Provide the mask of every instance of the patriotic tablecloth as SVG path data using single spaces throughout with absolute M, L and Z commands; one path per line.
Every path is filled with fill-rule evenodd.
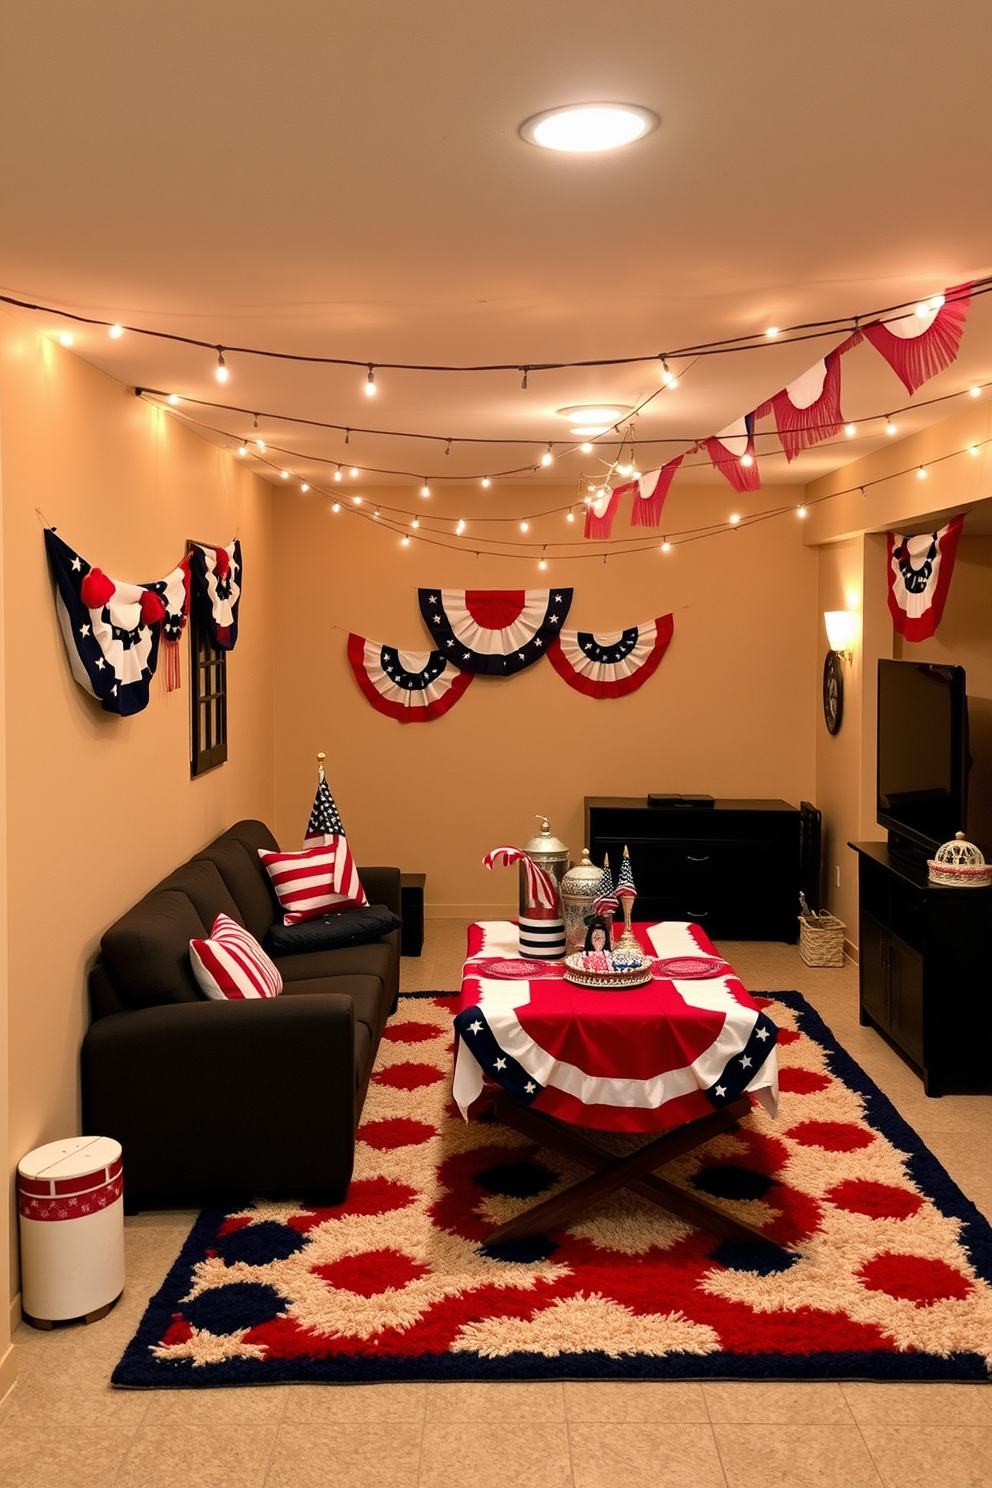
M 528 980 L 506 980 L 484 975 L 487 958 L 518 958 L 517 926 L 506 920 L 471 925 L 461 991 L 461 1008 L 455 1019 L 458 1040 L 453 1085 L 454 1098 L 465 1119 L 489 1077 L 524 1104 L 576 1126 L 622 1132 L 662 1132 L 707 1114 L 750 1092 L 774 1119 L 778 1102 L 777 1029 L 756 1005 L 731 967 L 714 978 L 690 980 L 656 978 L 645 986 L 617 991 L 592 991 L 566 982 L 560 973 Z M 698 925 L 672 921 L 632 926 L 645 953 L 658 958 L 688 955 L 720 956 Z

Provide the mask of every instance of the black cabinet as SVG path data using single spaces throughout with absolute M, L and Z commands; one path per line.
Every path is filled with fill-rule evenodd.
M 639 893 L 633 910 L 637 920 L 677 919 L 698 922 L 712 938 L 796 940 L 800 865 L 800 814 L 798 809 L 778 800 L 717 799 L 711 808 L 648 807 L 643 798 L 585 798 L 586 838 L 593 861 L 601 865 L 606 852 L 616 874 L 625 845 L 629 848 L 633 876 Z
M 928 1096 L 952 1091 L 992 1091 L 992 973 L 988 953 L 989 932 L 992 927 L 992 887 L 972 889 L 942 888 L 929 884 L 926 868 L 891 857 L 884 843 L 850 844 L 859 855 L 859 966 L 861 1023 L 875 1026 L 893 1042 L 922 1074 Z

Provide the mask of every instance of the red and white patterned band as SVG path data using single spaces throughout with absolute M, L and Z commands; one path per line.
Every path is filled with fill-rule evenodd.
M 79 1218 L 102 1210 L 121 1198 L 123 1189 L 122 1160 L 118 1159 L 113 1163 L 88 1174 L 70 1178 L 53 1180 L 18 1176 L 18 1208 L 21 1216 L 38 1221 L 58 1221 Z

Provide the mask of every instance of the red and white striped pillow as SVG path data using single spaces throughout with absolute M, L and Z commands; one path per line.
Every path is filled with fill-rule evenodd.
M 259 849 L 259 856 L 268 873 L 284 913 L 284 924 L 289 925 L 326 914 L 368 905 L 346 837 L 336 834 L 322 845 L 296 852 L 278 852 Z
M 276 966 L 249 932 L 222 912 L 215 918 L 209 939 L 191 939 L 190 944 L 191 965 L 198 984 L 207 997 L 214 1000 L 270 999 L 278 996 L 283 988 L 283 980 Z

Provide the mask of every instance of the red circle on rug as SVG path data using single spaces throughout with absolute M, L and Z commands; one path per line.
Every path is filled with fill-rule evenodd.
M 805 1146 L 815 1146 L 827 1151 L 846 1152 L 868 1147 L 875 1139 L 875 1134 L 853 1123 L 826 1121 L 807 1120 L 798 1123 L 785 1132 L 785 1136 Z
M 383 1151 L 422 1143 L 437 1134 L 434 1127 L 425 1123 L 405 1118 L 392 1118 L 366 1123 L 358 1128 L 357 1138 L 377 1150 Z
M 787 1029 L 779 1027 L 776 1041 L 778 1045 L 787 1045 L 796 1042 L 801 1036 L 800 1031 Z
M 354 1215 L 378 1215 L 406 1207 L 417 1197 L 416 1189 L 399 1182 L 380 1177 L 371 1179 L 356 1179 L 350 1183 L 346 1200 L 342 1204 L 330 1207 L 319 1207 L 290 1216 L 286 1222 L 300 1234 L 306 1234 L 326 1221 Z
M 917 1308 L 926 1307 L 942 1300 L 963 1299 L 973 1290 L 969 1279 L 940 1259 L 883 1251 L 856 1272 L 868 1289 L 883 1292 L 895 1298 L 912 1301 Z
M 779 1070 L 779 1092 L 802 1094 L 817 1093 L 827 1088 L 831 1082 L 830 1077 L 818 1072 L 799 1067 L 784 1067 Z
M 372 1077 L 376 1084 L 389 1088 L 410 1091 L 435 1084 L 445 1078 L 443 1071 L 433 1065 L 409 1061 L 375 1072 Z
M 413 1260 L 403 1253 L 392 1248 L 382 1248 L 340 1258 L 335 1262 L 314 1266 L 311 1271 L 335 1289 L 349 1291 L 365 1297 L 376 1296 L 390 1290 L 399 1290 L 429 1273 L 429 1268 Z
M 826 1193 L 825 1198 L 839 1208 L 875 1219 L 895 1219 L 902 1220 L 916 1214 L 923 1205 L 923 1198 L 907 1189 L 865 1179 L 850 1179 L 837 1184 Z
M 387 1026 L 382 1033 L 382 1038 L 395 1042 L 407 1042 L 412 1043 L 423 1042 L 438 1037 L 447 1030 L 425 1023 L 410 1021 L 393 1025 Z

